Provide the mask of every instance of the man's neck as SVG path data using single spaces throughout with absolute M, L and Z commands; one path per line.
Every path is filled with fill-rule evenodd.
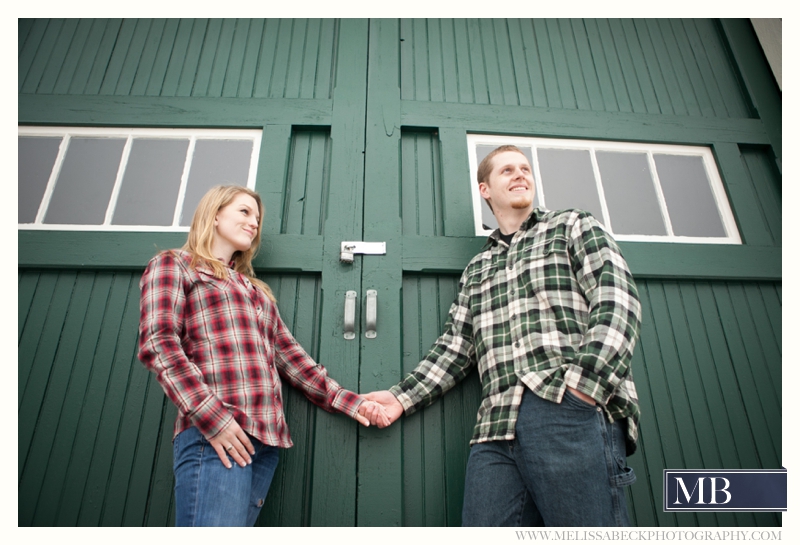
M 518 231 L 523 222 L 528 218 L 533 210 L 533 206 L 522 209 L 516 209 L 510 208 L 506 210 L 498 211 L 494 214 L 496 219 L 501 233 L 506 234 L 511 234 Z

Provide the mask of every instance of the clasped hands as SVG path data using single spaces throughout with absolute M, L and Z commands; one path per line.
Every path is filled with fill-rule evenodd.
M 359 414 L 358 421 L 365 425 L 376 425 L 380 428 L 387 427 L 397 420 L 404 412 L 403 407 L 394 395 L 385 389 L 384 391 L 377 391 L 365 394 L 361 394 L 367 401 L 361 404 L 358 410 Z

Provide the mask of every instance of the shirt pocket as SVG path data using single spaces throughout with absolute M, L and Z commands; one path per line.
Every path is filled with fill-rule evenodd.
M 560 291 L 572 291 L 573 287 L 571 264 L 568 252 L 568 239 L 561 237 L 553 237 L 534 245 L 530 249 L 522 250 L 515 267 L 520 288 L 530 297 L 536 296 L 540 297 Z

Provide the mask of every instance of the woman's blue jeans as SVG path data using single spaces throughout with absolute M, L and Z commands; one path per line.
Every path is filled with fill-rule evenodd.
M 620 421 L 609 422 L 602 410 L 583 401 L 567 391 L 560 404 L 544 400 L 526 388 L 516 426 L 516 439 L 509 441 L 496 441 L 474 444 L 471 449 L 467 467 L 462 522 L 463 526 L 629 526 L 624 487 L 633 483 L 636 478 L 632 469 L 626 465 L 624 429 Z
M 194 426 L 177 435 L 173 441 L 175 486 L 176 526 L 253 526 L 263 505 L 279 459 L 279 448 L 265 445 L 248 434 L 256 452 L 252 457 L 252 463 L 243 468 L 231 460 L 233 465 L 229 470 L 222 463 L 213 447 Z

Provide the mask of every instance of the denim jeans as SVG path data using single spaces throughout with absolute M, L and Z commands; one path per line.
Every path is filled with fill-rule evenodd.
M 228 469 L 223 465 L 213 447 L 194 426 L 177 435 L 173 441 L 175 486 L 176 526 L 253 526 L 262 507 L 278 462 L 279 448 L 265 445 L 248 434 L 256 452 L 252 457 L 252 463 L 243 468 L 231 460 L 232 468 Z
M 629 526 L 624 487 L 633 483 L 636 478 L 632 469 L 626 465 L 624 428 L 621 421 L 610 423 L 602 410 L 583 401 L 567 391 L 560 404 L 546 401 L 526 389 L 516 425 L 516 439 L 509 441 L 496 441 L 475 444 L 471 449 L 467 467 L 462 522 L 466 526 Z

